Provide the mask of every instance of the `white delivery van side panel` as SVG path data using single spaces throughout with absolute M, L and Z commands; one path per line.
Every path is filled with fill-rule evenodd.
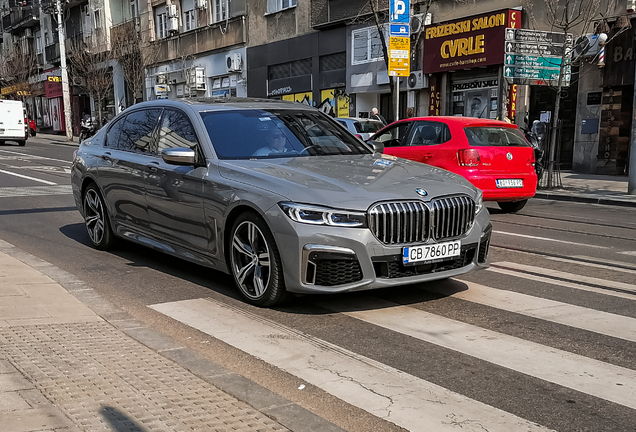
M 16 140 L 20 141 L 26 139 L 25 126 L 25 111 L 22 101 L 0 100 L 0 140 Z

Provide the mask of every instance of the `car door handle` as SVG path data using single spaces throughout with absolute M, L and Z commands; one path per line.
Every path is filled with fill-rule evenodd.
M 146 166 L 149 172 L 153 172 L 157 171 L 159 167 L 159 163 L 157 162 L 150 162 L 150 164 Z
M 425 153 L 421 156 L 425 159 L 429 159 L 433 157 L 433 154 L 431 153 Z
M 100 156 L 103 159 L 107 161 L 112 161 L 111 153 L 109 152 L 105 152 L 104 154 Z

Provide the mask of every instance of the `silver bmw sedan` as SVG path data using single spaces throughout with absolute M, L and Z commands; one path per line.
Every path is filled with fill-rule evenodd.
M 245 301 L 265 308 L 281 302 L 290 293 L 332 293 L 388 287 L 447 278 L 486 266 L 491 229 L 487 208 L 483 206 L 481 192 L 462 177 L 440 169 L 382 154 L 379 148 L 372 149 L 320 111 L 300 104 L 265 100 L 237 99 L 221 102 L 210 99 L 172 101 L 166 100 L 140 103 L 124 111 L 92 137 L 83 142 L 75 154 L 72 169 L 72 187 L 77 208 L 83 216 L 90 241 L 97 249 L 108 250 L 120 240 L 131 241 L 232 275 Z

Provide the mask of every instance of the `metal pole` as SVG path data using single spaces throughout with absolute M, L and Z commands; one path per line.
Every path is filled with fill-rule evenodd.
M 73 141 L 71 105 L 67 68 L 66 63 L 65 40 L 65 31 L 62 16 L 62 9 L 60 0 L 56 0 L 56 8 L 58 24 L 58 29 L 59 43 L 62 80 L 63 101 L 64 107 L 65 122 L 66 136 L 69 141 Z
M 628 188 L 627 193 L 630 195 L 636 195 L 636 92 L 634 92 L 632 105 L 634 110 L 631 127 L 631 143 L 629 151 L 629 160 L 628 183 Z M 635 85 L 636 83 L 636 76 L 635 78 Z
M 396 84 L 395 88 L 396 86 L 395 107 L 394 120 L 397 121 L 399 120 L 399 98 L 400 92 L 400 78 L 399 76 L 395 76 Z

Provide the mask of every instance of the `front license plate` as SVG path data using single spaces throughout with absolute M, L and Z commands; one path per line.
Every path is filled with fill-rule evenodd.
M 523 179 L 497 179 L 496 182 L 497 188 L 522 188 L 523 186 Z
M 439 261 L 459 256 L 461 252 L 461 241 L 456 241 L 434 244 L 421 246 L 407 247 L 403 248 L 403 264 L 419 263 L 423 263 Z

